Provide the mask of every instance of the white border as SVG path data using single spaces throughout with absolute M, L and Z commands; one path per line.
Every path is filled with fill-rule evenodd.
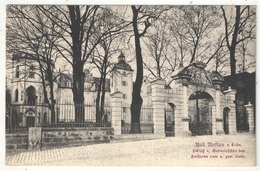
M 159 2 L 155 0 L 126 0 L 122 1 L 116 0 L 108 0 L 110 1 L 102 0 L 1 0 L 0 5 L 0 51 L 1 57 L 0 68 L 2 68 L 0 75 L 0 80 L 2 80 L 0 86 L 0 132 L 1 136 L 0 141 L 0 164 L 1 170 L 40 170 L 44 171 L 48 169 L 55 170 L 55 171 L 62 170 L 62 171 L 75 169 L 85 171 L 86 169 L 97 170 L 113 170 L 118 171 L 123 169 L 126 170 L 140 170 L 147 169 L 157 171 L 158 169 L 169 170 L 199 170 L 197 171 L 206 170 L 231 170 L 238 170 L 236 171 L 245 170 L 254 171 L 260 169 L 259 164 L 259 150 L 258 146 L 259 134 L 259 118 L 258 114 L 259 108 L 259 101 L 258 97 L 260 97 L 259 88 L 259 73 L 258 66 L 260 65 L 258 60 L 259 52 L 259 48 L 257 48 L 256 56 L 256 80 L 257 84 L 256 89 L 256 118 L 257 116 L 256 126 L 257 157 L 256 161 L 258 166 L 254 167 L 224 167 L 220 168 L 212 167 L 20 167 L 14 166 L 16 167 L 5 166 L 5 137 L 4 118 L 5 108 L 4 110 L 5 102 L 5 38 L 5 6 L 8 4 L 89 4 L 124 5 L 134 4 L 153 5 L 200 5 L 204 4 L 209 5 L 257 5 L 257 32 L 259 34 L 259 10 L 258 8 L 259 0 L 217 0 L 209 2 L 209 0 L 162 0 Z M 259 43 L 258 40 L 255 47 L 258 47 Z M 257 35 L 257 40 L 260 38 L 258 34 Z

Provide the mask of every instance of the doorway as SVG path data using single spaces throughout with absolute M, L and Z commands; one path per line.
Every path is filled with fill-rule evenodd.
M 166 137 L 175 136 L 175 129 L 174 114 L 175 108 L 176 106 L 172 103 L 168 103 L 167 105 L 166 103 L 165 110 L 165 131 Z
M 190 120 L 189 125 L 189 130 L 191 131 L 192 135 L 212 135 L 212 105 L 214 104 L 213 99 L 207 92 L 202 91 L 198 91 L 194 93 L 189 97 L 189 116 Z
M 35 117 L 33 116 L 27 116 L 26 119 L 26 126 L 29 127 L 34 127 L 35 125 L 34 126 L 35 122 Z

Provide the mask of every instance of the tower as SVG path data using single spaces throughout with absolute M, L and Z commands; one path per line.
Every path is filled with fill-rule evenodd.
M 130 106 L 130 105 L 132 101 L 133 81 L 133 70 L 130 65 L 126 62 L 124 54 L 123 55 L 122 51 L 118 58 L 118 61 L 114 66 L 111 72 L 111 93 L 113 93 L 117 91 L 119 91 L 123 93 L 123 97 L 122 101 L 126 106 Z
M 37 103 L 44 103 L 44 98 L 42 85 L 41 78 L 39 75 L 39 69 L 37 69 L 37 63 L 29 58 L 26 54 L 21 53 L 17 53 L 12 56 L 12 62 L 11 85 L 11 90 L 12 118 L 12 125 L 13 127 L 17 126 L 22 127 L 31 127 L 40 124 L 40 115 L 37 111 Z

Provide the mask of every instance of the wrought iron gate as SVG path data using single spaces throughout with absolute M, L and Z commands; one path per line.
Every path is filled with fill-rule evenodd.
M 165 108 L 165 133 L 167 137 L 169 136 L 173 136 L 175 135 L 174 126 L 175 128 L 174 123 L 175 125 L 174 120 L 174 110 L 171 108 Z
M 190 121 L 189 124 L 189 128 L 193 136 L 194 135 L 211 135 L 212 133 L 212 107 L 210 104 L 210 99 L 208 98 L 196 98 L 189 100 L 189 105 L 190 103 L 189 110 Z

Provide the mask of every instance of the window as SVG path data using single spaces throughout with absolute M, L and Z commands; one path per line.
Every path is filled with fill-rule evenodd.
M 66 83 L 66 87 L 71 87 L 71 81 L 69 79 Z
M 27 99 L 26 97 L 27 101 L 26 99 L 27 102 L 27 105 L 34 106 L 36 101 L 36 92 L 34 87 L 32 86 L 31 86 L 27 88 L 26 91 Z
M 122 86 L 127 86 L 127 82 L 126 81 L 122 81 Z
M 16 89 L 15 92 L 15 102 L 18 102 L 18 97 L 19 93 L 18 95 L 18 89 Z
M 123 113 L 126 113 L 126 107 L 123 107 Z
M 123 98 L 126 99 L 127 99 L 127 95 L 125 94 L 123 94 Z
M 34 78 L 34 73 L 35 75 L 34 70 L 34 66 L 32 64 L 29 69 L 29 78 Z
M 16 71 L 15 78 L 19 78 L 19 66 L 16 66 Z

